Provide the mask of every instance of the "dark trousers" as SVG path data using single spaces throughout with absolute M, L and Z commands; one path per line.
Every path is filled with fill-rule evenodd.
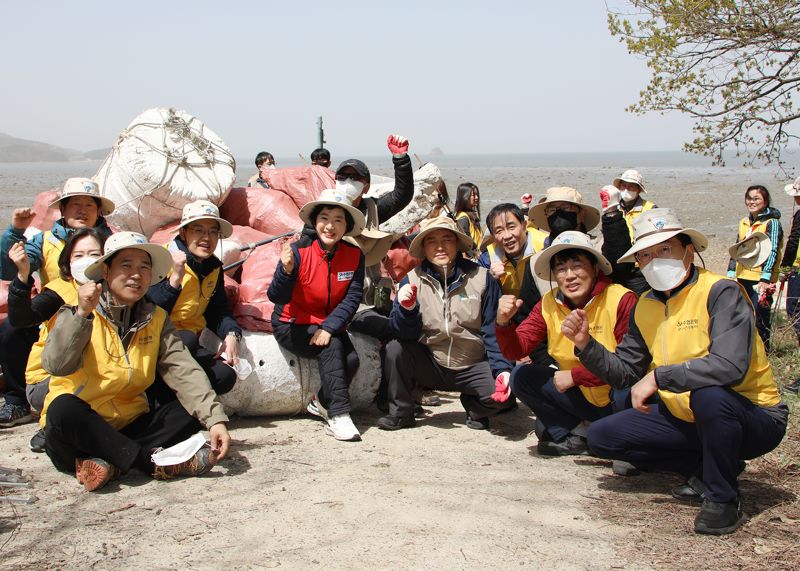
M 510 403 L 499 403 L 490 398 L 495 390 L 495 379 L 487 361 L 482 361 L 463 370 L 454 370 L 443 367 L 436 362 L 428 348 L 418 342 L 392 340 L 386 345 L 385 374 L 388 383 L 389 413 L 394 416 L 404 418 L 413 416 L 416 390 L 420 387 L 449 391 L 459 391 L 462 405 L 472 418 L 479 419 L 494 415 L 506 408 Z
M 593 423 L 588 432 L 588 445 L 596 456 L 627 461 L 635 465 L 652 469 L 678 472 L 687 477 L 696 474 L 700 475 L 706 487 L 706 498 L 713 502 L 732 502 L 738 495 L 737 477 L 740 471 L 739 461 L 759 457 L 778 446 L 786 430 L 765 411 L 729 388 L 709 387 L 691 392 L 691 405 L 696 421 L 692 423 L 675 418 L 660 401 L 652 405 L 650 414 L 628 409 Z
M 139 417 L 118 431 L 109 424 L 84 401 L 72 394 L 61 394 L 53 400 L 47 410 L 46 435 L 46 453 L 59 471 L 73 473 L 75 469 L 75 460 L 79 458 L 98 457 L 119 468 L 124 473 L 134 467 L 149 475 L 153 474 L 153 466 L 150 457 L 154 448 L 168 447 L 183 441 L 202 429 L 200 423 L 186 411 L 178 401 L 173 401 Z
M 33 344 L 39 339 L 39 326 L 19 328 L 12 327 L 7 318 L 0 326 L 0 365 L 2 366 L 5 385 L 5 399 L 7 403 L 22 406 L 28 407 L 26 393 L 25 372 L 29 355 Z
M 771 308 L 773 301 L 773 296 L 767 296 L 766 301 L 769 305 L 765 308 L 759 304 L 759 295 L 756 288 L 759 282 L 757 281 L 738 279 L 738 281 L 746 290 L 754 308 L 756 320 L 756 328 L 764 344 L 766 351 L 770 352 L 771 333 L 770 329 L 771 323 Z
M 178 333 L 186 347 L 207 375 L 212 388 L 216 394 L 223 394 L 229 392 L 233 387 L 237 379 L 235 370 L 199 344 L 199 337 L 191 331 L 178 329 Z M 174 401 L 178 398 L 175 393 L 163 380 L 160 376 L 156 376 L 154 383 L 148 388 L 147 393 L 152 407 Z
M 512 372 L 510 382 L 513 393 L 535 413 L 537 418 L 546 426 L 547 436 L 558 443 L 568 436 L 573 429 L 582 421 L 594 422 L 613 413 L 615 408 L 611 403 L 604 407 L 598 407 L 589 402 L 578 387 L 573 387 L 562 393 L 557 390 L 553 381 L 555 370 L 551 368 L 533 364 L 518 365 Z
M 309 358 L 317 358 L 321 383 L 321 387 L 317 397 L 330 416 L 334 416 L 350 412 L 349 385 L 359 366 L 359 359 L 351 340 L 346 332 L 332 335 L 329 344 L 325 347 L 309 345 L 310 340 L 319 327 L 315 325 L 300 325 L 273 321 L 273 335 L 280 346 L 299 356 Z
M 800 341 L 800 274 L 793 270 L 786 282 L 786 310 L 795 332 Z

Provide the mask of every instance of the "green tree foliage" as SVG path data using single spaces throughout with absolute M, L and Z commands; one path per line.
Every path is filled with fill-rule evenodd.
M 626 109 L 635 113 L 680 111 L 694 118 L 696 139 L 684 145 L 684 150 L 713 157 L 715 164 L 723 164 L 722 152 L 732 148 L 750 164 L 756 161 L 781 163 L 781 153 L 800 138 L 790 127 L 800 115 L 792 100 L 798 98 L 800 82 L 800 0 L 629 0 L 630 8 L 626 11 L 609 10 L 608 21 L 610 33 L 626 43 L 629 52 L 645 58 L 652 75 L 639 100 Z

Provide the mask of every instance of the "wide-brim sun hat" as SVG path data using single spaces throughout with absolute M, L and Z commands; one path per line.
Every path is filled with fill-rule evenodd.
M 637 184 L 640 188 L 642 193 L 646 193 L 646 190 L 643 176 L 639 172 L 638 170 L 632 169 L 627 169 L 620 176 L 614 179 L 613 184 L 617 189 L 622 181 Z
M 640 214 L 632 221 L 633 235 L 633 246 L 619 258 L 618 263 L 635 262 L 635 254 L 645 249 L 666 241 L 679 234 L 685 234 L 690 238 L 697 252 L 703 252 L 708 247 L 708 239 L 703 233 L 696 229 L 684 227 L 673 210 L 669 208 L 654 208 Z
M 344 241 L 360 248 L 365 257 L 365 266 L 368 267 L 379 263 L 386 255 L 397 238 L 395 234 L 389 233 L 376 229 L 369 229 L 365 228 L 360 235 L 351 237 L 345 237 Z
M 67 179 L 62 190 L 56 200 L 49 204 L 49 208 L 59 208 L 61 204 L 62 200 L 68 199 L 74 196 L 88 196 L 100 200 L 100 215 L 105 216 L 111 214 L 115 208 L 114 202 L 107 197 L 101 196 L 98 184 L 89 178 L 77 177 Z
M 762 266 L 767 260 L 771 254 L 772 246 L 770 238 L 763 232 L 754 232 L 745 238 L 732 245 L 728 250 L 731 257 L 746 268 L 756 268 Z
M 540 252 L 531 266 L 536 276 L 544 280 L 552 281 L 550 262 L 553 257 L 560 252 L 570 249 L 575 249 L 587 252 L 596 258 L 598 267 L 606 276 L 610 276 L 613 270 L 612 265 L 604 255 L 593 245 L 590 237 L 586 234 L 576 231 L 565 231 L 558 235 L 549 246 Z
M 115 253 L 125 249 L 137 249 L 145 251 L 150 255 L 152 266 L 152 277 L 149 285 L 154 285 L 166 277 L 172 266 L 172 259 L 169 251 L 162 246 L 148 242 L 146 237 L 142 234 L 134 232 L 123 231 L 111 235 L 105 242 L 103 255 L 85 270 L 86 277 L 96 282 L 103 278 L 101 269 L 104 263 Z
M 409 247 L 409 253 L 416 258 L 421 259 L 425 258 L 424 251 L 424 240 L 427 235 L 436 230 L 448 230 L 454 233 L 458 239 L 459 251 L 469 251 L 473 246 L 473 242 L 472 238 L 461 232 L 456 222 L 447 216 L 440 216 L 435 218 L 423 220 L 420 226 L 420 231 L 413 239 Z
M 188 204 L 183 207 L 181 221 L 176 230 L 186 226 L 192 222 L 199 220 L 212 220 L 217 221 L 219 225 L 221 238 L 227 238 L 231 236 L 233 232 L 233 228 L 232 224 L 220 216 L 219 210 L 217 206 L 211 202 L 206 200 L 198 200 Z
M 800 177 L 799 177 L 792 183 L 788 184 L 783 188 L 788 195 L 793 197 L 800 196 Z
M 342 208 L 350 215 L 353 220 L 353 227 L 350 231 L 345 233 L 345 236 L 358 236 L 363 232 L 366 222 L 364 214 L 352 205 L 344 193 L 335 189 L 324 189 L 316 200 L 309 202 L 302 207 L 299 212 L 299 216 L 303 222 L 313 227 L 314 225 L 310 218 L 311 214 L 316 207 L 321 205 Z
M 544 199 L 530 209 L 529 213 L 529 217 L 536 225 L 540 229 L 550 233 L 550 229 L 545 212 L 548 204 L 555 202 L 566 202 L 574 204 L 584 211 L 584 218 L 583 223 L 586 231 L 590 231 L 599 224 L 601 215 L 597 208 L 585 204 L 581 195 L 576 189 L 569 187 L 552 187 L 547 190 Z

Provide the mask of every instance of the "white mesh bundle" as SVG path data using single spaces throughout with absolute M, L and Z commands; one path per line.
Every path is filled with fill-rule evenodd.
M 179 219 L 184 204 L 204 198 L 218 205 L 223 202 L 235 179 L 235 161 L 227 145 L 200 120 L 184 111 L 171 108 L 153 108 L 142 113 L 120 134 L 110 153 L 94 177 L 102 194 L 115 202 L 117 208 L 108 218 L 110 223 L 122 230 L 141 232 L 149 237 L 160 226 Z
M 400 235 L 406 232 L 427 217 L 438 202 L 437 189 L 442 180 L 442 175 L 440 169 L 432 163 L 427 163 L 414 172 L 414 195 L 411 201 L 403 210 L 380 225 L 380 230 Z M 376 198 L 394 190 L 394 180 L 389 178 L 373 176 L 367 196 Z

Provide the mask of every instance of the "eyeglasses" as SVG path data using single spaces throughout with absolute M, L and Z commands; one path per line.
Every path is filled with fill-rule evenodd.
M 202 227 L 196 226 L 187 226 L 187 231 L 188 231 L 196 235 L 212 237 L 221 237 L 221 232 L 217 229 L 207 229 Z
M 745 198 L 745 202 L 758 202 L 763 201 L 763 197 L 759 196 L 751 196 L 753 197 L 749 197 Z
M 634 256 L 637 262 L 641 265 L 646 265 L 655 258 L 667 258 L 671 257 L 672 251 L 672 246 L 668 243 L 662 243 L 648 250 L 637 252 Z
M 580 208 L 576 205 L 572 204 L 563 204 L 565 205 L 553 206 L 549 206 L 545 207 L 544 211 L 547 218 L 559 210 L 569 212 L 578 212 Z
M 562 278 L 566 276 L 569 271 L 571 271 L 575 274 L 587 272 L 589 266 L 587 263 L 580 261 L 574 261 L 557 265 L 553 270 L 553 274 L 558 278 Z

